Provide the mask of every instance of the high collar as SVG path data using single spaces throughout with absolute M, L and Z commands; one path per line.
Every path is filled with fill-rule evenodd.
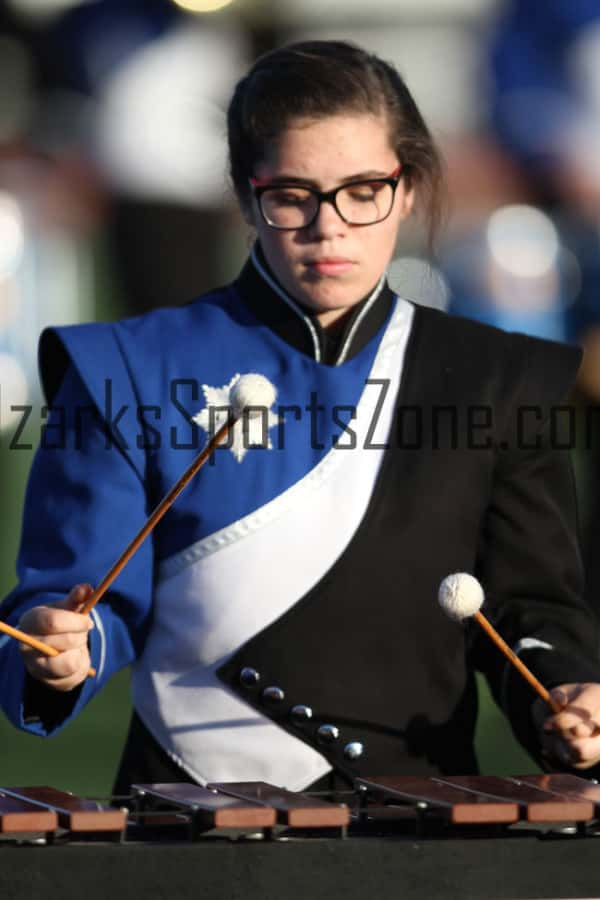
M 333 335 L 322 328 L 315 314 L 305 308 L 285 291 L 276 279 L 265 260 L 259 245 L 256 243 L 235 284 L 237 289 L 254 314 L 287 343 L 319 362 L 329 365 L 339 365 L 356 355 L 382 327 L 390 312 L 394 297 L 383 275 L 372 291 L 354 307 L 342 331 Z

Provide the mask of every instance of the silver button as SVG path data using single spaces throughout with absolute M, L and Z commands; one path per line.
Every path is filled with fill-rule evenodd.
M 312 709 L 308 706 L 300 704 L 292 707 L 290 711 L 290 716 L 294 719 L 298 721 L 306 721 L 312 719 L 313 713 Z
M 363 755 L 364 751 L 364 745 L 360 742 L 356 741 L 352 741 L 345 745 L 343 752 L 344 757 L 349 760 L 357 760 Z
M 339 738 L 339 730 L 337 726 L 329 724 L 324 724 L 317 729 L 317 736 L 323 743 L 331 743 Z
M 268 686 L 262 691 L 262 696 L 265 701 L 278 703 L 282 701 L 285 697 L 284 690 L 277 686 Z
M 254 669 L 250 667 L 243 667 L 239 675 L 239 680 L 242 685 L 246 687 L 253 687 L 259 683 L 260 679 L 259 673 Z

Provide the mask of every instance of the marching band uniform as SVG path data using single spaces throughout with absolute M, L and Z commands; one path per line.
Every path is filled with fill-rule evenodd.
M 190 484 L 91 614 L 90 650 L 97 676 L 63 696 L 26 677 L 16 641 L 0 641 L 0 699 L 13 724 L 43 736 L 64 727 L 118 669 L 132 662 L 135 718 L 120 780 L 260 780 L 300 790 L 334 769 L 344 774 L 475 772 L 473 741 L 476 713 L 475 668 L 484 672 L 525 747 L 537 750 L 529 712 L 533 694 L 485 637 L 448 619 L 435 602 L 439 583 L 451 571 L 472 571 L 485 584 L 488 615 L 545 685 L 599 679 L 594 628 L 582 602 L 573 492 L 566 451 L 556 450 L 556 408 L 575 376 L 578 350 L 492 329 L 413 305 L 393 294 L 383 280 L 354 310 L 336 346 L 278 285 L 257 248 L 236 283 L 180 308 L 159 310 L 128 321 L 49 330 L 41 338 L 41 370 L 48 403 L 54 407 L 29 482 L 17 586 L 4 604 L 5 618 L 14 625 L 28 608 L 60 599 L 78 582 L 97 583 L 220 421 L 239 373 L 258 372 L 270 379 L 279 391 L 273 410 L 236 426 L 236 436 Z

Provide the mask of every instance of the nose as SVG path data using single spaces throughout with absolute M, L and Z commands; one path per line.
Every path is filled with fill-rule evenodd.
M 340 216 L 332 201 L 322 201 L 316 218 L 312 224 L 310 229 L 313 235 L 320 239 L 327 239 L 347 232 L 348 226 Z

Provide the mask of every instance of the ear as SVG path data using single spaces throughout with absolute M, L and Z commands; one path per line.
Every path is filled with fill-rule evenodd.
M 413 210 L 415 198 L 415 193 L 414 186 L 406 190 L 403 189 L 399 197 L 400 205 L 400 219 L 403 220 L 409 217 Z M 402 188 L 402 182 L 398 187 Z

